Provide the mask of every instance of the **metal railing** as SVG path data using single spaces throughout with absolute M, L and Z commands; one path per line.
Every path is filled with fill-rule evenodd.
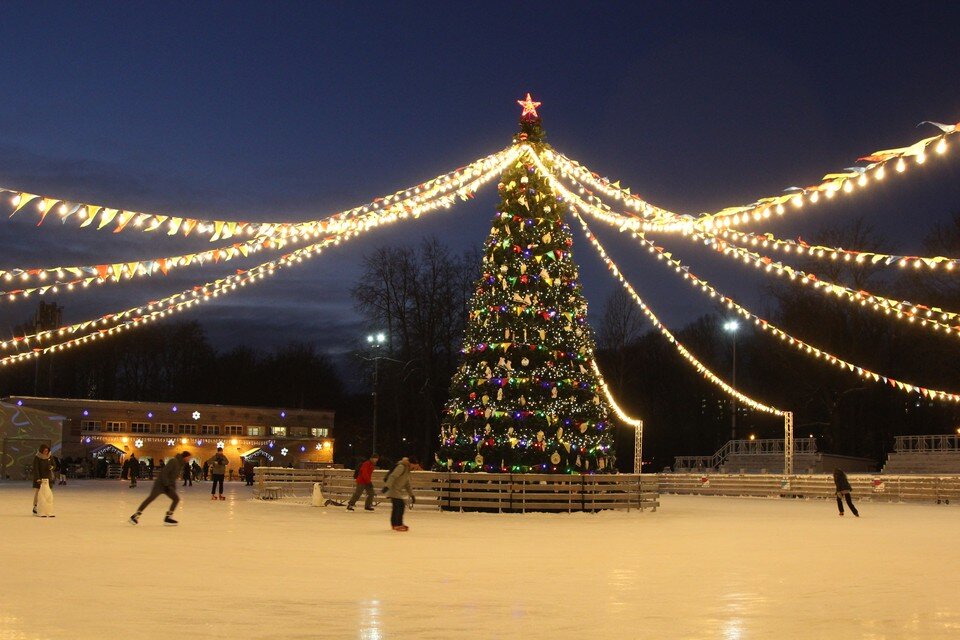
M 836 493 L 832 475 L 827 474 L 807 475 L 757 474 L 693 474 L 671 473 L 660 475 L 659 489 L 661 494 L 781 498 L 834 498 Z M 894 475 L 850 474 L 848 478 L 851 484 L 855 498 L 899 502 L 925 502 L 946 503 L 960 500 L 960 476 Z
M 659 506 L 658 479 L 655 474 L 618 474 L 596 475 L 475 473 L 433 472 L 420 471 L 411 473 L 411 485 L 416 498 L 416 505 L 445 510 L 483 510 L 503 512 L 550 511 L 567 512 L 609 510 L 655 510 Z M 270 467 L 258 467 L 255 471 L 255 496 L 262 498 L 302 498 L 311 494 L 315 483 L 319 484 L 325 499 L 340 503 L 347 502 L 357 486 L 351 469 L 326 469 L 306 470 Z M 386 471 L 376 471 L 373 482 L 378 500 Z
M 719 468 L 732 456 L 784 455 L 784 439 L 759 439 L 753 440 L 744 439 L 727 441 L 713 456 L 675 456 L 674 470 L 701 470 L 705 471 Z M 816 438 L 798 438 L 794 440 L 793 452 L 794 456 L 817 453 Z
M 905 436 L 894 436 L 894 452 L 899 453 L 960 453 L 960 435 L 909 435 Z

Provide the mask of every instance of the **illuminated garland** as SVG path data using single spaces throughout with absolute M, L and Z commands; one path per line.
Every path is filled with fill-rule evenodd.
M 274 271 L 319 254 L 321 249 L 332 244 L 336 245 L 362 233 L 356 230 L 336 236 L 329 236 L 320 242 L 298 249 L 275 260 L 263 263 L 247 271 L 185 290 L 179 293 L 144 305 L 148 313 L 144 314 L 144 306 L 136 307 L 58 329 L 39 332 L 0 342 L 0 348 L 33 348 L 30 352 L 16 354 L 0 359 L 2 365 L 70 347 L 138 326 L 199 303 L 225 294 L 256 279 L 261 279 L 268 275 L 273 275 Z M 40 343 L 80 331 L 88 331 L 85 335 L 44 347 Z M 517 152 L 506 155 L 504 163 L 512 162 Z M 472 183 L 471 187 L 487 176 L 483 175 Z M 417 211 L 410 215 L 416 218 L 421 214 Z M 497 175 L 496 171 L 490 175 Z
M 715 235 L 736 243 L 791 253 L 824 260 L 849 262 L 876 267 L 897 266 L 901 268 L 909 268 L 920 269 L 925 266 L 932 270 L 941 269 L 951 271 L 960 266 L 960 258 L 952 258 L 940 256 L 928 257 L 890 254 L 867 251 L 861 251 L 821 245 L 811 245 L 801 240 L 793 240 L 778 238 L 768 233 L 760 235 L 732 229 L 725 229 Z
M 756 315 L 732 299 L 724 295 L 705 281 L 690 272 L 689 268 L 665 252 L 663 248 L 656 246 L 641 234 L 636 237 L 641 243 L 647 246 L 650 252 L 655 252 L 659 260 L 665 261 L 672 266 L 676 272 L 682 274 L 682 278 L 712 298 L 719 299 L 722 303 L 759 327 L 798 349 L 839 368 L 854 372 L 862 378 L 884 383 L 907 392 L 917 392 L 930 399 L 945 400 L 960 402 L 960 394 L 942 390 L 927 388 L 905 382 L 889 376 L 885 376 L 854 364 L 788 334 L 768 321 Z
M 720 241 L 721 245 L 713 247 L 719 252 L 729 257 L 738 255 L 748 263 L 753 262 L 757 267 L 769 272 L 773 271 L 780 275 L 786 274 L 791 280 L 798 280 L 803 284 L 812 284 L 814 288 L 846 299 L 853 304 L 857 304 L 888 315 L 892 313 L 898 318 L 905 318 L 912 323 L 916 322 L 921 326 L 943 331 L 948 334 L 956 333 L 960 336 L 960 325 L 950 325 L 940 321 L 960 317 L 957 313 L 943 310 L 938 308 L 898 301 L 864 291 L 856 291 L 843 286 L 819 279 L 813 275 L 772 260 L 766 257 Z M 612 213 L 607 209 L 601 209 L 560 185 L 561 192 L 578 205 L 581 210 L 606 223 L 618 227 L 623 231 L 622 217 Z M 715 234 L 700 234 L 694 233 L 694 237 L 703 239 L 715 237 Z
M 949 334 L 956 332 L 960 335 L 960 325 L 950 325 L 942 322 L 960 317 L 959 313 L 902 301 L 898 301 L 863 290 L 858 291 L 826 280 L 749 250 L 720 240 L 715 235 L 693 234 L 695 238 L 701 239 L 718 253 L 746 264 L 751 264 L 767 273 L 775 273 L 805 285 L 810 284 L 813 288 L 826 294 L 832 294 L 853 304 L 887 315 L 895 314 L 896 319 L 905 318 L 912 323 L 916 322 L 923 327 L 931 326 L 934 330 L 942 329 Z
M 560 175 L 579 181 L 587 182 L 601 193 L 622 201 L 629 207 L 642 213 L 642 217 L 637 218 L 632 228 L 636 230 L 669 232 L 688 231 L 695 229 L 710 231 L 786 214 L 788 204 L 795 209 L 801 209 L 805 203 L 816 204 L 823 197 L 830 199 L 838 193 L 849 194 L 868 185 L 870 180 L 883 180 L 886 174 L 886 164 L 893 162 L 895 171 L 900 174 L 908 168 L 905 159 L 912 158 L 919 165 L 926 161 L 928 148 L 933 144 L 935 154 L 942 155 L 947 151 L 947 137 L 958 133 L 960 123 L 949 125 L 930 123 L 941 129 L 942 134 L 922 139 L 907 147 L 878 151 L 858 159 L 869 163 L 864 166 L 847 168 L 843 172 L 827 174 L 818 184 L 804 188 L 791 187 L 783 194 L 761 198 L 751 204 L 728 207 L 719 211 L 694 217 L 675 213 L 649 204 L 619 186 L 619 182 L 611 183 L 574 161 L 555 153 L 553 157 L 557 160 L 562 170 Z M 633 215 L 611 214 L 625 219 Z M 621 219 L 620 224 L 629 224 Z
M 634 428 L 639 428 L 643 426 L 643 420 L 632 418 L 618 405 L 603 376 L 595 360 L 591 360 L 590 365 L 599 382 L 601 388 L 610 406 L 620 421 Z
M 63 223 L 74 215 L 81 221 L 80 228 L 91 226 L 96 220 L 98 231 L 112 225 L 114 234 L 134 227 L 148 233 L 162 229 L 171 236 L 181 233 L 186 237 L 193 232 L 211 235 L 211 241 L 242 235 L 270 236 L 291 228 L 314 231 L 321 234 L 348 231 L 339 227 L 355 222 L 351 219 L 372 212 L 376 213 L 382 211 L 398 213 L 415 209 L 439 195 L 459 188 L 473 176 L 501 163 L 514 149 L 508 148 L 476 161 L 462 168 L 365 204 L 321 219 L 303 222 L 247 222 L 203 219 L 146 213 L 64 200 L 58 197 L 39 195 L 7 188 L 0 188 L 0 193 L 11 193 L 14 208 L 10 218 L 31 203 L 35 203 L 40 219 L 37 226 L 41 225 L 53 210 Z
M 625 278 L 619 268 L 607 254 L 602 245 L 592 233 L 584 219 L 572 208 L 573 214 L 581 225 L 587 238 L 597 251 L 607 268 L 621 284 L 638 305 L 643 313 L 651 323 L 677 350 L 684 359 L 690 364 L 708 381 L 722 389 L 725 393 L 736 398 L 744 404 L 754 409 L 780 416 L 783 415 L 783 411 L 774 407 L 763 404 L 741 393 L 721 379 L 696 358 L 668 329 L 640 297 L 629 282 Z
M 257 236 L 247 241 L 198 253 L 121 263 L 29 269 L 0 270 L 0 278 L 7 282 L 37 279 L 43 281 L 53 276 L 55 281 L 44 285 L 0 292 L 0 299 L 10 301 L 28 297 L 33 294 L 58 293 L 62 290 L 73 291 L 78 287 L 86 288 L 91 284 L 113 283 L 139 276 L 167 275 L 171 269 L 209 262 L 227 261 L 241 255 L 245 257 L 264 248 L 281 249 L 291 242 L 297 242 L 310 237 L 319 238 L 318 225 L 303 225 L 275 229 L 275 236 Z M 469 182 L 460 184 L 455 193 L 437 195 L 421 201 L 417 207 L 396 212 L 393 208 L 365 214 L 345 224 L 327 225 L 328 232 L 323 235 L 330 237 L 345 237 L 408 217 L 416 218 L 425 213 L 441 208 L 450 208 L 458 198 L 468 199 L 481 186 L 498 175 L 504 166 L 516 156 L 516 150 L 500 157 L 500 163 L 487 169 Z M 69 280 L 64 280 L 67 274 L 77 276 Z

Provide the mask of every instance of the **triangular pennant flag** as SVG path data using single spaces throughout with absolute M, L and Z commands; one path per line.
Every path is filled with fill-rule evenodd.
M 163 275 L 167 275 L 169 270 L 168 268 L 167 261 L 164 257 L 156 262 L 159 269 L 163 274 Z
M 30 202 L 37 198 L 39 196 L 32 194 L 24 193 L 20 193 L 18 197 L 19 197 L 19 201 L 15 208 L 10 215 L 11 218 L 20 210 Z
M 140 262 L 129 262 L 127 264 L 128 274 L 131 278 L 137 275 Z
M 95 268 L 99 276 L 99 278 L 105 280 L 108 276 L 110 267 L 107 265 L 96 265 Z
M 113 273 L 115 280 L 120 281 L 123 271 L 123 263 L 117 263 L 110 266 Z
M 119 211 L 120 210 L 114 209 L 108 209 L 104 208 L 101 214 L 101 219 L 97 229 L 101 230 L 107 225 L 115 218 Z
M 117 225 L 113 233 L 120 233 L 135 216 L 136 212 L 124 211 L 119 214 L 117 221 Z
M 214 221 L 214 232 L 210 239 L 211 242 L 215 241 L 220 239 L 222 231 L 223 231 L 224 223 L 223 221 Z
M 181 228 L 185 236 L 189 236 L 192 230 L 194 229 L 198 222 L 197 220 L 188 218 L 183 221 Z
M 183 219 L 179 217 L 173 217 L 170 221 L 168 231 L 168 235 L 172 236 L 178 233 L 182 223 Z
M 80 226 L 83 228 L 91 225 L 94 221 L 101 207 L 97 205 L 85 205 L 86 213 L 86 218 Z
M 150 224 L 145 230 L 145 231 L 149 232 L 157 230 L 163 223 L 169 217 L 165 215 L 154 215 L 153 220 Z

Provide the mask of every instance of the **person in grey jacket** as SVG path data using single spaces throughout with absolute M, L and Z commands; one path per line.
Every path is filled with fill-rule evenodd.
M 176 490 L 177 482 L 186 466 L 191 462 L 191 452 L 184 451 L 173 458 L 163 467 L 155 482 L 149 495 L 129 519 L 131 524 L 136 525 L 145 508 L 154 500 L 162 494 L 168 496 L 173 501 L 164 519 L 164 524 L 175 527 L 178 523 L 172 516 L 180 500 Z
M 32 468 L 32 474 L 33 488 L 35 489 L 33 501 L 33 514 L 37 516 L 37 507 L 39 492 L 41 485 L 41 480 L 47 479 L 52 487 L 53 471 L 50 447 L 43 443 L 35 455 Z
M 227 467 L 229 464 L 227 457 L 223 454 L 223 448 L 218 446 L 216 455 L 209 461 L 209 470 L 212 476 L 211 499 L 217 500 L 216 491 L 219 483 L 219 500 L 225 500 L 223 493 L 224 481 Z
M 404 492 L 411 497 L 411 503 L 415 502 L 415 497 L 411 488 L 410 463 L 408 457 L 403 457 L 387 476 L 384 491 L 392 501 L 391 524 L 393 530 L 402 532 L 410 530 L 403 522 L 403 517 L 406 505 L 404 498 Z

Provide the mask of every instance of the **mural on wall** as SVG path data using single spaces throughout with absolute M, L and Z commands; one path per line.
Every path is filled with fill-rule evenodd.
M 0 401 L 0 468 L 0 477 L 7 479 L 26 479 L 26 470 L 30 468 L 38 448 L 43 443 L 49 444 L 54 455 L 60 455 L 62 440 L 62 424 L 65 417 Z

